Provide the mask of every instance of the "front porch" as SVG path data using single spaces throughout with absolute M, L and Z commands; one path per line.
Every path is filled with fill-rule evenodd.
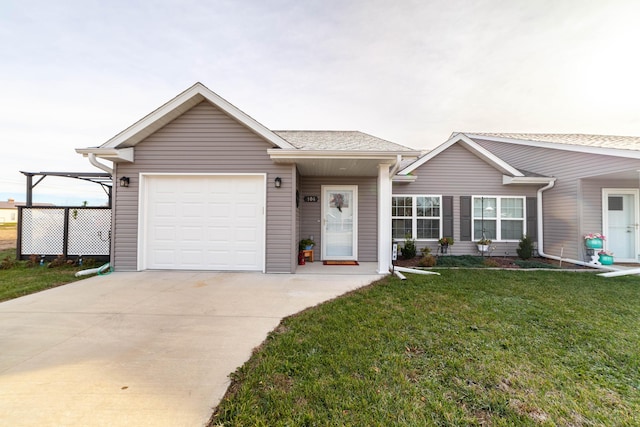
M 330 275 L 380 275 L 381 278 L 385 274 L 379 274 L 377 268 L 379 263 L 375 262 L 359 262 L 358 265 L 324 265 L 322 261 L 316 261 L 312 262 L 306 262 L 305 265 L 298 265 L 295 274 L 323 275 L 323 276 Z

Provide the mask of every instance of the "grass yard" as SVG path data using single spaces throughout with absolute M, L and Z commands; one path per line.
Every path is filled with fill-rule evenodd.
M 15 262 L 15 249 L 0 250 L 0 301 L 0 302 L 47 289 L 75 281 L 80 280 L 73 275 L 83 267 L 66 266 L 51 268 L 37 266 L 33 267 L 29 267 L 25 261 Z M 8 263 L 12 263 L 11 268 L 1 268 Z
M 321 426 L 536 425 L 591 426 L 595 425 L 640 426 L 640 277 L 606 279 L 587 273 L 466 270 L 441 270 L 441 276 L 411 276 L 405 283 L 392 276 L 367 287 L 284 320 L 244 366 L 232 375 L 233 384 L 210 421 L 210 426 Z

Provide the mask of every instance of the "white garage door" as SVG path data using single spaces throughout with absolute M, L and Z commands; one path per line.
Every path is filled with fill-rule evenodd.
M 197 175 L 182 176 L 162 175 L 144 175 L 141 218 L 142 243 L 140 247 L 141 269 L 219 270 L 226 271 L 264 271 L 264 225 L 265 179 L 263 175 L 239 176 Z

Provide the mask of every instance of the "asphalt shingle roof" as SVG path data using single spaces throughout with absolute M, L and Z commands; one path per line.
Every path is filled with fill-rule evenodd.
M 489 133 L 465 132 L 465 134 L 470 135 L 493 137 L 539 142 L 545 142 L 574 145 L 593 147 L 640 151 L 640 137 L 628 136 L 602 135 L 576 134 L 546 134 L 524 133 Z
M 272 131 L 276 134 L 288 142 L 296 148 L 302 150 L 325 150 L 348 151 L 412 151 L 412 149 L 389 141 L 384 140 L 362 132 L 356 131 Z

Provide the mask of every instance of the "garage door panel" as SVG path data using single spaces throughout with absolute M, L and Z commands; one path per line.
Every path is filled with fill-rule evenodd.
M 264 199 L 265 185 L 263 176 L 148 176 L 145 181 L 145 216 L 143 223 L 146 230 L 146 240 L 142 246 L 147 253 L 144 268 L 157 269 L 236 270 L 262 271 L 264 264 Z

